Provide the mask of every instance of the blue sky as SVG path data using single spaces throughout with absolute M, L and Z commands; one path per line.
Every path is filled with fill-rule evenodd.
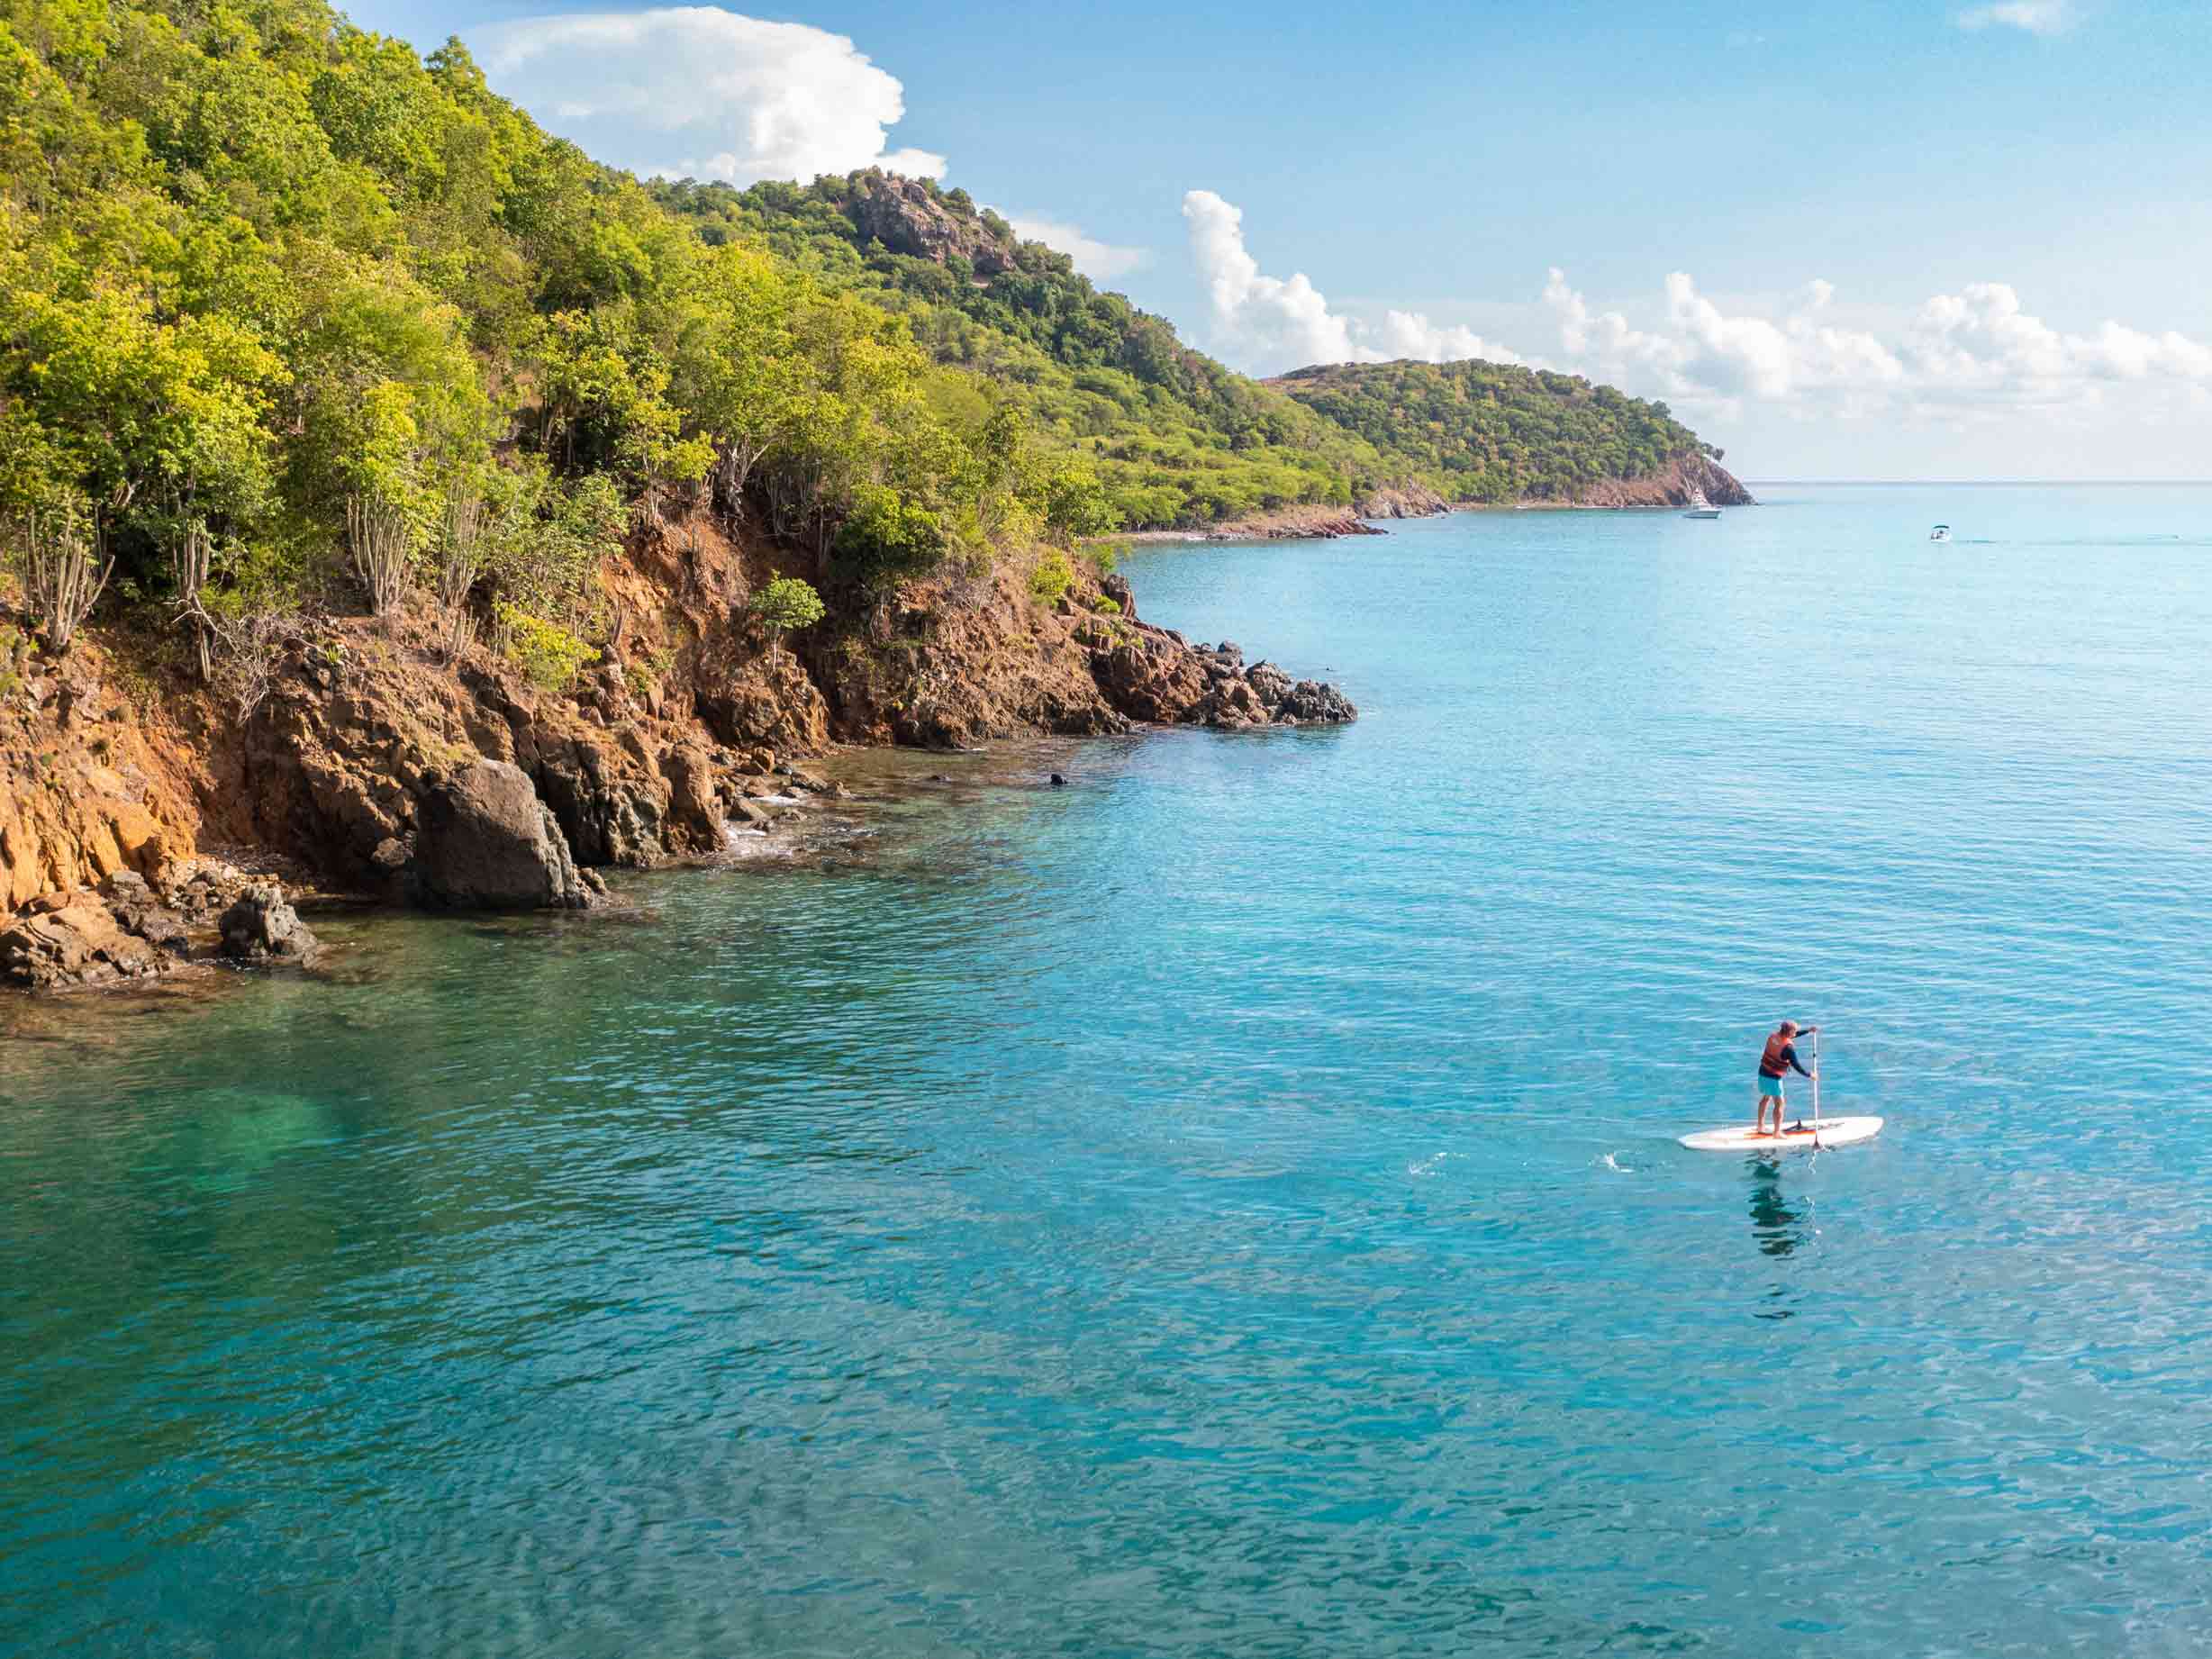
M 1574 6 L 1120 6 L 1081 15 L 847 1 L 772 14 L 607 7 L 590 28 L 548 23 L 561 8 L 493 0 L 471 14 L 381 0 L 351 8 L 356 21 L 430 47 L 452 32 L 472 41 L 498 87 L 608 161 L 748 177 L 895 159 L 1051 231 L 1100 276 L 1242 369 L 1269 373 L 1322 357 L 1491 355 L 1587 373 L 1669 401 L 1754 476 L 2207 476 L 2212 465 L 2212 8 L 2159 0 L 2006 0 L 1995 5 Z

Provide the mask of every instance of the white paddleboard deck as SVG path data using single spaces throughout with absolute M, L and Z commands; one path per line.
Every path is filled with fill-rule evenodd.
M 1746 1126 L 1702 1131 L 1680 1138 L 1680 1145 L 1693 1150 L 1743 1153 L 1833 1147 L 1871 1139 L 1881 1130 L 1885 1120 L 1875 1115 L 1822 1118 L 1816 1128 L 1810 1118 L 1791 1125 L 1782 1134 L 1758 1134 Z

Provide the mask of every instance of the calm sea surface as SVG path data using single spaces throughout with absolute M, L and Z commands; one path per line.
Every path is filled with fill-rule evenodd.
M 1339 681 L 1365 712 L 1352 729 L 1237 738 L 1182 732 L 916 764 L 958 778 L 828 869 L 666 875 L 624 882 L 630 916 L 351 924 L 336 980 L 230 981 L 213 993 L 0 1014 L 0 1652 L 168 1655 L 1390 1655 L 1411 1654 L 2186 1654 L 2212 1629 L 2212 490 L 1774 487 L 1717 523 L 1618 513 L 1464 515 L 1355 542 L 1147 550 L 1131 565 L 1145 615 Z M 1747 1117 L 1759 1038 L 1784 1014 L 1822 1023 L 1823 1108 L 1890 1119 L 1873 1145 L 1773 1162 L 1683 1152 L 1678 1134 Z

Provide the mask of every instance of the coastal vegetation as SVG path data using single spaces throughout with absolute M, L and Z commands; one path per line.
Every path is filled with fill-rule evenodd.
M 495 95 L 458 41 L 422 59 L 407 46 L 351 27 L 318 0 L 278 0 L 247 10 L 178 4 L 14 0 L 0 14 L 0 492 L 23 594 L 50 648 L 65 648 L 96 604 L 178 622 L 207 661 L 239 616 L 357 603 L 380 616 L 434 597 L 457 656 L 477 630 L 546 682 L 563 682 L 596 656 L 611 624 L 596 570 L 638 526 L 703 507 L 754 514 L 826 575 L 873 584 L 1111 528 L 1115 519 L 1083 455 L 1029 424 L 986 376 L 936 363 L 903 319 L 751 240 L 707 240 L 629 177 L 596 165 Z
M 821 620 L 826 610 L 817 591 L 801 577 L 777 576 L 766 585 L 751 603 L 752 613 L 769 633 L 772 649 L 780 649 L 784 635 L 791 630 L 806 628 Z
M 652 192 L 713 244 L 758 244 L 830 289 L 860 295 L 907 320 L 914 340 L 938 363 L 981 376 L 1038 431 L 1047 433 L 1091 462 L 1118 522 L 1130 529 L 1203 526 L 1294 504 L 1346 505 L 1397 469 L 1375 447 L 1184 345 L 1168 322 L 1094 286 L 1063 252 L 1017 238 L 1004 220 L 956 190 L 870 170 L 796 185 L 767 181 L 741 192 L 721 184 L 657 182 Z
M 599 869 L 725 855 L 736 823 L 766 834 L 793 798 L 830 789 L 795 764 L 842 741 L 956 748 L 1023 731 L 1101 736 L 1143 722 L 1239 730 L 1354 719 L 1341 692 L 1145 623 L 1092 540 L 1124 521 L 1095 452 L 994 358 L 958 362 L 932 345 L 934 321 L 758 232 L 718 228 L 548 135 L 497 95 L 458 42 L 430 55 L 352 27 L 320 0 L 202 5 L 195 0 L 0 0 L 0 984 L 99 984 L 274 953 L 284 901 L 267 865 L 309 869 L 330 890 L 435 908 L 587 907 L 608 896 Z M 1223 396 L 1322 432 L 1321 419 L 1210 367 Z M 875 175 L 870 189 L 906 201 L 909 184 Z M 252 869 L 202 856 L 236 848 Z

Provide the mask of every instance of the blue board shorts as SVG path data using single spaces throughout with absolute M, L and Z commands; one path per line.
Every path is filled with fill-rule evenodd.
M 1758 1076 L 1758 1092 L 1761 1097 L 1780 1101 L 1784 1099 L 1782 1078 L 1768 1076 L 1762 1073 Z

